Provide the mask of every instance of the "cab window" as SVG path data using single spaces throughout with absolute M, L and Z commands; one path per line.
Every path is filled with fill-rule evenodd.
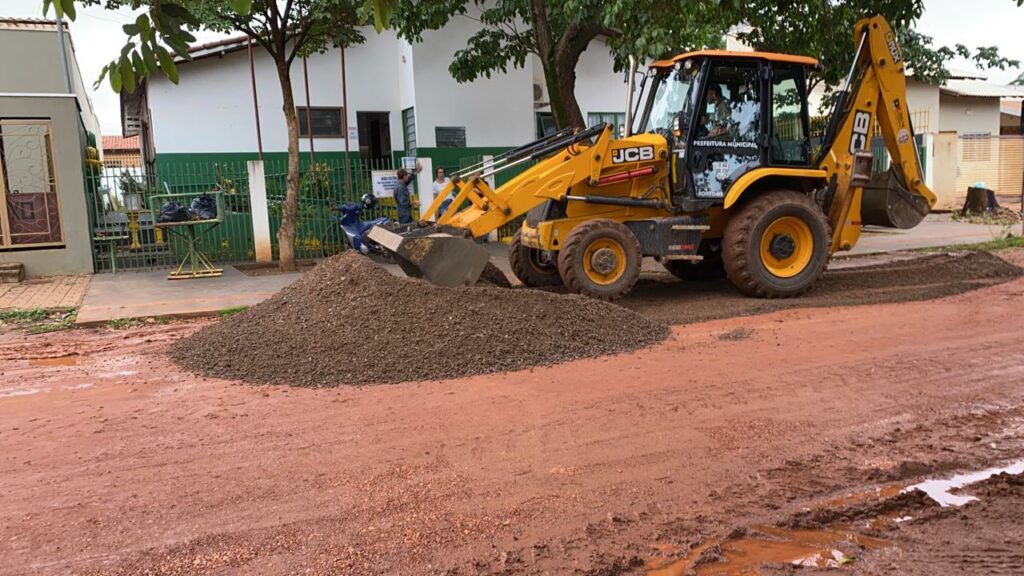
M 701 112 L 696 134 L 697 138 L 726 142 L 744 142 L 757 143 L 760 130 L 760 106 L 758 68 L 756 63 L 729 64 L 714 65 L 708 79 L 704 107 Z
M 770 158 L 772 164 L 791 165 L 808 165 L 810 152 L 806 110 L 806 99 L 803 74 L 803 69 L 799 67 L 775 66 L 773 70 L 771 107 L 771 135 Z

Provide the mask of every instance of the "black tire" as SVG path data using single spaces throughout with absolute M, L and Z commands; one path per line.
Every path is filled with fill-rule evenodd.
M 830 226 L 821 208 L 808 195 L 786 190 L 765 192 L 745 205 L 728 221 L 723 239 L 722 252 L 726 274 L 732 283 L 746 295 L 765 298 L 785 298 L 799 296 L 811 288 L 826 268 L 830 255 Z M 773 229 L 781 232 L 772 234 Z
M 677 260 L 664 260 L 660 263 L 667 271 L 680 280 L 690 282 L 708 282 L 718 280 L 726 277 L 721 251 L 721 243 L 717 240 L 704 240 L 698 252 L 704 258 L 699 261 Z
M 562 286 L 562 281 L 557 264 L 548 264 L 542 261 L 540 257 L 541 251 L 521 244 L 521 232 L 516 232 L 510 245 L 509 254 L 510 266 L 514 274 L 526 287 L 543 287 Z
M 564 285 L 573 292 L 604 300 L 612 300 L 622 297 L 630 291 L 639 277 L 642 260 L 641 248 L 634 234 L 623 225 L 612 220 L 598 219 L 578 225 L 568 236 L 559 253 L 558 266 Z M 609 269 L 607 276 L 602 273 L 603 269 Z

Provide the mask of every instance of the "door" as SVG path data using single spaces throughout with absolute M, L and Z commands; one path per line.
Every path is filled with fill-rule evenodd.
M 373 162 L 381 162 L 390 161 L 391 157 L 390 129 L 388 112 L 365 112 L 359 111 L 357 115 L 357 126 L 359 137 L 359 147 L 361 159 Z
M 63 239 L 58 197 L 58 187 L 52 141 L 52 126 L 47 120 L 1 120 L 0 125 L 0 249 L 61 245 Z
M 763 152 L 759 142 L 762 131 L 762 88 L 758 63 L 747 61 L 712 62 L 703 90 L 702 102 L 697 106 L 689 157 L 694 193 L 698 199 L 722 199 L 735 181 L 745 173 L 763 165 Z

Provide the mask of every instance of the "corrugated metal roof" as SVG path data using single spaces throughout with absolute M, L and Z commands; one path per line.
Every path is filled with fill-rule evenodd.
M 939 88 L 942 93 L 958 96 L 975 97 L 1016 98 L 1024 98 L 1024 89 L 1012 86 L 1003 86 L 989 83 L 977 80 L 971 80 L 949 79 L 945 85 Z

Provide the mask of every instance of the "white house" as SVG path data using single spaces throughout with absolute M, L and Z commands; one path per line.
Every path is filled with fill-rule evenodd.
M 539 130 L 551 125 L 540 60 L 532 57 L 524 66 L 461 85 L 447 71 L 454 55 L 480 27 L 477 20 L 457 16 L 443 30 L 425 32 L 422 43 L 410 44 L 389 31 L 378 34 L 371 28 L 364 29 L 365 42 L 344 51 L 346 78 L 343 96 L 342 53 L 336 49 L 295 61 L 291 70 L 295 100 L 300 116 L 300 148 L 305 162 L 312 145 L 317 160 L 338 160 L 348 147 L 351 158 L 371 163 L 396 162 L 401 156 L 416 156 L 426 165 L 456 168 L 470 158 L 494 154 L 536 139 Z M 148 160 L 164 171 L 178 163 L 223 159 L 256 159 L 261 146 L 267 160 L 283 159 L 287 149 L 285 122 L 281 114 L 282 98 L 272 59 L 253 42 L 251 75 L 248 38 L 241 37 L 193 47 L 190 61 L 178 61 L 180 80 L 178 86 L 161 76 L 150 77 L 142 91 L 122 102 L 127 136 L 140 130 Z M 583 53 L 578 69 L 577 94 L 584 117 L 592 121 L 609 120 L 623 123 L 626 103 L 624 74 L 614 72 L 612 60 L 603 40 L 599 38 Z M 307 133 L 305 122 L 308 107 L 312 116 L 312 139 Z M 342 113 L 348 121 L 348 134 L 343 134 Z

